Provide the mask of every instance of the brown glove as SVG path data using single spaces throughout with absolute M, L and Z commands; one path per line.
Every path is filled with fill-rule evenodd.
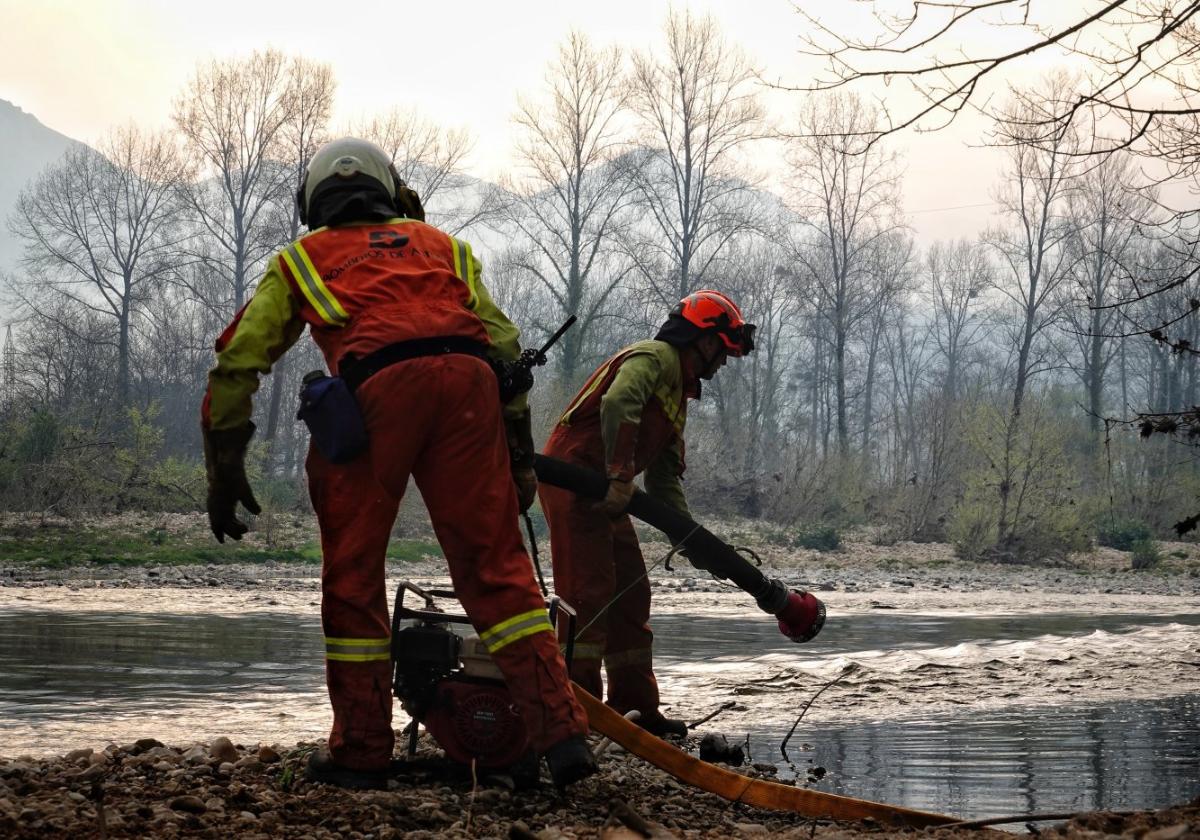
M 634 494 L 635 486 L 631 479 L 627 480 L 618 477 L 610 478 L 605 498 L 592 506 L 594 510 L 604 513 L 612 518 L 622 515 L 626 510 Z
M 537 495 L 537 479 L 533 467 L 514 467 L 512 473 L 513 479 L 517 492 L 520 512 L 524 513 L 531 507 Z
M 505 416 L 505 428 L 513 479 L 517 492 L 520 512 L 526 512 L 533 503 L 537 494 L 537 479 L 533 468 L 535 452 L 532 436 L 530 412 L 526 412 L 515 417 Z
M 219 542 L 223 543 L 226 535 L 238 541 L 250 529 L 236 517 L 236 507 L 239 501 L 254 515 L 262 511 L 254 496 L 246 477 L 244 464 L 247 447 L 255 428 L 249 421 L 245 426 L 222 430 L 203 429 L 203 434 L 208 488 L 206 504 L 211 529 Z

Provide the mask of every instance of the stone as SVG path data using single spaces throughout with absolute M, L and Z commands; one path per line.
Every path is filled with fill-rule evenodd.
M 213 740 L 209 748 L 209 753 L 210 757 L 223 761 L 236 762 L 240 757 L 237 749 L 227 737 L 221 736 Z
M 161 742 L 153 738 L 144 738 L 136 740 L 131 748 L 126 749 L 128 753 L 139 754 L 148 751 L 152 749 L 165 746 Z
M 1143 835 L 1142 840 L 1178 840 L 1189 831 L 1189 824 L 1185 823 L 1180 823 L 1174 825 L 1153 830 Z
M 765 835 L 769 832 L 765 825 L 753 823 L 735 823 L 734 827 L 740 835 Z
M 264 745 L 259 748 L 257 759 L 264 764 L 272 764 L 281 761 L 281 755 L 271 746 Z
M 88 759 L 93 755 L 94 750 L 90 748 L 84 748 L 71 751 L 64 756 L 64 762 L 74 763 Z
M 201 745 L 195 745 L 182 754 L 182 759 L 190 764 L 202 763 L 208 760 L 208 749 Z
M 203 814 L 208 810 L 206 805 L 198 796 L 191 795 L 178 796 L 171 800 L 169 804 L 171 809 L 188 813 L 197 814 Z
M 73 780 L 81 782 L 90 782 L 95 781 L 105 776 L 107 772 L 107 767 L 102 764 L 95 764 L 88 767 L 72 777 Z

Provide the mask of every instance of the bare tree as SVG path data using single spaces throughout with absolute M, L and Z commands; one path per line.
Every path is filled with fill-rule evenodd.
M 884 103 L 886 120 L 863 134 L 870 140 L 909 127 L 928 129 L 944 126 L 972 104 L 986 109 L 990 83 L 1005 81 L 1021 59 L 1036 54 L 1070 54 L 1086 60 L 1090 70 L 1074 85 L 1045 92 L 1039 110 L 1028 112 L 1024 142 L 1049 143 L 1074 127 L 1103 126 L 1114 131 L 1096 131 L 1086 151 L 1104 153 L 1137 145 L 1142 138 L 1154 139 L 1172 120 L 1199 113 L 1193 74 L 1200 54 L 1199 2 L 1195 0 L 1102 0 L 1085 9 L 1065 12 L 1057 3 L 1034 4 L 1027 0 L 969 0 L 911 3 L 906 11 L 896 14 L 894 5 L 856 0 L 855 5 L 869 5 L 879 26 L 873 33 L 849 32 L 797 7 L 804 20 L 805 53 L 825 60 L 825 73 L 799 90 L 825 90 L 881 82 L 906 85 L 916 100 L 889 90 Z M 1162 95 L 1163 83 L 1177 86 L 1181 96 L 1168 104 Z M 916 102 L 895 113 L 886 110 L 886 102 Z M 981 26 L 998 37 L 977 34 Z
M 790 158 L 794 199 L 804 237 L 795 257 L 812 281 L 819 296 L 818 311 L 829 326 L 836 399 L 838 448 L 843 456 L 849 453 L 850 441 L 847 387 L 847 346 L 857 325 L 871 315 L 880 296 L 886 294 L 870 265 L 872 251 L 898 227 L 899 171 L 895 157 L 880 147 L 864 148 L 858 137 L 875 119 L 875 114 L 855 96 L 838 96 L 808 102 L 799 119 L 803 131 L 793 142 Z
M 984 247 L 967 239 L 948 245 L 935 243 L 928 252 L 926 262 L 929 279 L 928 297 L 932 319 L 932 336 L 945 365 L 941 388 L 946 401 L 951 404 L 958 400 L 963 369 L 968 351 L 984 337 L 988 325 L 983 295 L 993 284 L 992 269 Z
M 871 249 L 869 271 L 873 281 L 870 298 L 873 310 L 864 322 L 865 332 L 863 338 L 866 354 L 866 365 L 862 389 L 863 396 L 861 418 L 861 451 L 865 469 L 879 462 L 875 457 L 874 426 L 877 420 L 875 412 L 875 396 L 880 364 L 879 354 L 886 340 L 886 333 L 895 327 L 897 304 L 905 298 L 912 286 L 915 245 L 912 239 L 896 230 L 879 239 L 875 247 Z
M 721 289 L 733 296 L 748 319 L 757 325 L 754 353 L 729 365 L 706 389 L 711 390 L 723 439 L 742 451 L 739 468 L 731 473 L 733 477 L 756 478 L 767 468 L 777 466 L 775 455 L 782 444 L 782 427 L 788 403 L 786 381 L 800 352 L 795 323 L 803 310 L 805 295 L 797 286 L 798 279 L 786 263 L 786 249 L 776 242 L 784 237 L 754 237 L 729 252 L 721 266 Z M 729 465 L 726 460 L 720 468 L 729 473 Z
M 266 50 L 243 60 L 213 61 L 199 69 L 174 105 L 174 120 L 193 158 L 200 164 L 196 183 L 186 193 L 191 214 L 210 247 L 198 247 L 194 255 L 227 284 L 225 300 L 208 302 L 226 317 L 244 304 L 259 265 L 278 245 L 278 233 L 267 224 L 267 217 L 290 185 L 276 163 L 283 127 L 291 115 L 289 61 L 278 51 Z
M 1074 148 L 1072 135 L 1062 134 L 1053 146 L 1046 146 L 1040 141 L 1020 142 L 1029 135 L 1033 105 L 1022 101 L 1008 124 L 1013 143 L 1009 148 L 1010 167 L 997 199 L 1012 226 L 992 232 L 987 239 L 1001 261 L 1004 277 L 994 287 L 1015 306 L 1016 316 L 1013 343 L 1012 397 L 1005 425 L 1005 440 L 999 482 L 998 543 L 1002 545 L 1010 538 L 1014 518 L 1009 515 L 1015 484 L 1019 479 L 1017 463 L 1021 418 L 1031 377 L 1047 368 L 1048 360 L 1039 354 L 1038 340 L 1061 316 L 1059 288 L 1068 279 L 1068 256 L 1065 243 L 1072 230 L 1064 206 L 1073 173 Z M 1064 76 L 1047 81 L 1047 89 L 1060 89 L 1069 83 Z
M 425 118 L 414 109 L 393 108 L 385 113 L 359 125 L 353 132 L 378 144 L 390 155 L 402 179 L 420 195 L 430 222 L 454 234 L 489 218 L 496 213 L 500 205 L 500 196 L 493 190 L 488 190 L 465 173 L 464 163 L 472 148 L 472 138 L 464 129 L 447 129 Z
M 537 281 L 555 304 L 550 323 L 540 325 L 549 332 L 569 316 L 577 316 L 578 324 L 564 336 L 557 354 L 560 375 L 568 388 L 573 386 L 583 364 L 583 353 L 597 320 L 604 314 L 614 288 L 630 272 L 632 263 L 621 255 L 617 239 L 627 222 L 633 184 L 618 162 L 628 144 L 619 121 L 626 101 L 621 55 L 618 49 L 597 50 L 581 33 L 572 32 L 547 72 L 547 95 L 538 103 L 521 99 L 515 121 L 522 133 L 517 149 L 520 174 L 504 183 L 513 196 L 503 217 L 519 234 L 522 267 Z
M 299 207 L 293 196 L 303 182 L 308 163 L 313 154 L 328 138 L 327 129 L 332 109 L 336 84 L 330 66 L 299 57 L 292 57 L 287 66 L 286 112 L 275 147 L 276 164 L 286 175 L 286 188 L 277 192 L 281 231 L 275 246 L 279 248 L 300 237 Z M 293 360 L 291 355 L 283 355 L 273 367 L 272 385 L 264 437 L 274 454 L 284 391 L 292 384 L 287 375 Z
M 286 220 L 286 226 L 281 238 L 285 243 L 294 240 L 300 235 L 299 207 L 293 196 L 302 183 L 310 159 L 315 151 L 329 139 L 328 126 L 333 106 L 336 84 L 331 67 L 299 56 L 288 59 L 286 74 L 286 88 L 283 95 L 284 112 L 276 140 L 272 147 L 276 163 L 284 168 L 288 175 L 288 189 L 278 194 Z
M 129 396 L 131 331 L 136 317 L 179 258 L 179 193 L 185 169 L 173 140 L 166 134 L 150 134 L 129 126 L 112 132 L 96 150 L 76 145 L 21 194 L 9 225 L 24 245 L 23 264 L 55 294 L 115 322 L 116 384 L 118 401 L 123 405 Z M 14 286 L 14 292 L 31 308 L 49 317 L 39 290 Z
M 1151 224 L 1152 198 L 1133 189 L 1134 168 L 1128 157 L 1110 156 L 1080 176 L 1069 197 L 1070 230 L 1069 249 L 1071 282 L 1065 291 L 1069 299 L 1063 310 L 1065 327 L 1072 338 L 1078 361 L 1073 365 L 1085 389 L 1089 429 L 1098 452 L 1103 424 L 1105 383 L 1109 365 L 1118 350 L 1114 337 L 1125 331 L 1124 313 L 1110 305 L 1127 293 L 1129 275 L 1135 268 L 1136 249 L 1142 224 Z
M 651 237 L 634 241 L 630 250 L 657 306 L 671 305 L 702 284 L 711 262 L 741 233 L 754 225 L 746 195 L 751 186 L 737 158 L 738 151 L 761 133 L 762 110 L 751 87 L 753 71 L 741 52 L 727 44 L 712 17 L 696 18 L 687 10 L 670 14 L 666 25 L 667 53 L 661 60 L 647 53 L 634 56 L 630 105 L 642 125 L 642 160 L 633 170 L 640 199 L 648 214 Z

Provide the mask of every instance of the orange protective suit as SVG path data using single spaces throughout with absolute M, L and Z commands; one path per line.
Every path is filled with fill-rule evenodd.
M 603 697 L 601 664 L 608 675 L 607 703 L 622 713 L 638 709 L 643 724 L 652 729 L 659 718 L 659 692 L 653 670 L 653 634 L 649 625 L 651 589 L 637 538 L 628 514 L 613 518 L 593 509 L 593 501 L 542 483 L 538 491 L 550 531 L 556 592 L 577 610 L 580 632 L 574 652 L 571 677 L 595 696 Z M 699 382 L 684 366 L 677 348 L 661 341 L 643 341 L 626 348 L 595 371 L 555 426 L 543 451 L 547 455 L 605 473 L 609 478 L 630 479 L 645 471 L 646 491 L 687 512 L 680 480 L 684 467 L 682 434 L 686 420 L 686 400 L 699 394 Z
M 566 669 L 517 526 L 517 506 L 495 377 L 486 362 L 472 355 L 450 353 L 406 359 L 369 377 L 356 392 L 370 439 L 369 450 L 350 463 L 335 466 L 311 448 L 307 463 L 310 493 L 319 521 L 322 543 L 322 620 L 325 637 L 327 684 L 335 718 L 328 744 L 333 761 L 344 767 L 367 771 L 387 768 L 393 753 L 390 629 L 384 565 L 389 535 L 410 475 L 417 481 L 448 563 L 456 594 L 503 673 L 538 752 L 573 735 L 586 734 L 588 721 L 570 689 Z M 217 341 L 218 356 L 203 406 L 203 422 L 212 429 L 234 428 L 249 421 L 251 395 L 271 365 L 309 326 L 333 374 L 351 353 L 360 358 L 385 347 L 410 340 L 450 336 L 475 339 L 490 356 L 516 358 L 518 330 L 490 300 L 469 245 L 417 220 L 394 220 L 317 229 L 274 257 L 254 296 Z M 523 395 L 502 409 L 511 416 L 527 411 Z

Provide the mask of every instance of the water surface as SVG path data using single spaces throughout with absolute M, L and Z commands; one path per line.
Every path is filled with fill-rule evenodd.
M 1200 705 L 1192 692 L 1165 686 L 1150 697 L 1137 695 L 1138 661 L 1160 655 L 1165 662 L 1200 660 L 1200 614 L 925 615 L 885 610 L 839 614 L 815 642 L 796 647 L 779 636 L 772 621 L 755 612 L 735 613 L 692 599 L 666 599 L 655 617 L 657 666 L 666 704 L 691 718 L 732 697 L 742 705 L 710 726 L 734 738 L 749 736 L 753 760 L 780 763 L 784 775 L 825 768 L 819 789 L 971 817 L 1033 811 L 1155 807 L 1185 801 L 1200 790 Z M 322 640 L 317 616 L 266 612 L 244 614 L 91 612 L 29 609 L 0 611 L 0 754 L 51 754 L 149 736 L 180 745 L 225 734 L 242 743 L 290 743 L 325 735 L 330 720 L 323 679 Z M 813 707 L 791 738 L 787 765 L 777 749 L 803 704 L 850 660 L 862 665 L 856 675 Z M 1124 662 L 1131 662 L 1128 681 L 1120 682 Z

